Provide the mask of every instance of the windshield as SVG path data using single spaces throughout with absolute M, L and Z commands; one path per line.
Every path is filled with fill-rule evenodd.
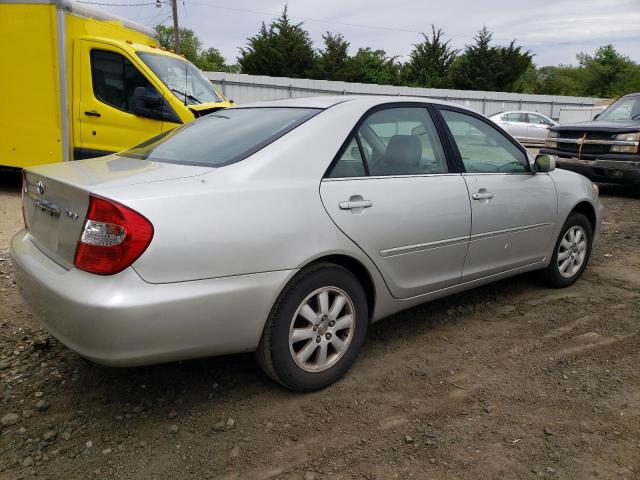
M 222 109 L 155 137 L 129 150 L 119 153 L 118 155 L 137 159 L 179 164 L 217 167 L 230 164 L 246 158 L 290 131 L 319 112 L 319 109 L 301 108 L 271 108 L 240 108 Z
M 226 101 L 215 89 L 209 80 L 205 78 L 197 68 L 187 61 L 165 55 L 148 53 L 137 52 L 137 54 L 142 60 L 169 89 L 186 105 L 199 104 L 209 102 L 222 102 Z
M 633 96 L 629 97 L 623 97 L 617 100 L 602 112 L 597 119 L 597 121 L 603 120 L 614 121 L 619 121 L 630 120 L 640 118 L 640 96 Z

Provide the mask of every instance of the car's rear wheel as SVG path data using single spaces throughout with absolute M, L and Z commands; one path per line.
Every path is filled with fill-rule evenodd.
M 259 363 L 268 376 L 290 389 L 300 391 L 311 391 L 323 388 L 333 383 L 343 376 L 355 360 L 365 339 L 368 323 L 368 312 L 366 295 L 361 285 L 351 272 L 339 266 L 331 264 L 317 264 L 303 270 L 291 280 L 274 305 L 268 319 L 256 355 Z
M 592 227 L 588 219 L 582 214 L 578 212 L 573 212 L 569 216 L 564 225 L 555 246 L 554 253 L 548 266 L 544 273 L 546 283 L 555 288 L 565 287 L 574 283 L 580 276 L 586 267 L 591 252 L 593 237 Z

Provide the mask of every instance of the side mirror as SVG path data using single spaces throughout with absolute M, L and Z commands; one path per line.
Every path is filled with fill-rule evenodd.
M 556 157 L 552 155 L 541 154 L 536 156 L 534 165 L 535 171 L 543 173 L 548 172 L 555 170 L 556 166 Z
M 145 117 L 157 119 L 162 119 L 162 98 L 158 96 L 147 95 L 145 87 L 140 86 L 135 88 L 134 92 L 131 98 L 132 102 L 132 109 L 134 114 Z
M 354 146 L 355 147 L 352 147 L 350 151 L 352 158 L 359 158 L 361 157 L 360 150 L 358 147 Z

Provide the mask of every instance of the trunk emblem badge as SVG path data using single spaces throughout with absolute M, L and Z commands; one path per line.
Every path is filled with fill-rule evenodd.
M 74 220 L 75 220 L 78 218 L 78 214 L 75 213 L 70 211 L 64 211 L 65 216 L 66 216 Z
M 46 189 L 44 182 L 41 180 L 37 180 L 35 184 L 36 190 L 38 194 L 42 196 L 45 193 Z

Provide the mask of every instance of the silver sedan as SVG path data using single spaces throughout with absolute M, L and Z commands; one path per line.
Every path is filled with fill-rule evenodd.
M 537 112 L 519 111 L 510 111 L 508 112 L 503 112 L 492 115 L 489 118 L 499 125 L 510 134 L 523 144 L 528 145 L 544 145 L 549 127 L 557 125 L 557 123 L 549 118 Z
M 460 106 L 417 98 L 340 96 L 273 101 L 217 111 L 119 154 L 96 159 L 34 167 L 24 171 L 23 206 L 26 227 L 10 243 L 18 285 L 36 316 L 53 335 L 84 357 L 111 366 L 131 366 L 253 350 L 265 373 L 288 388 L 304 391 L 322 388 L 339 379 L 350 368 L 363 344 L 369 324 L 406 308 L 506 277 L 537 269 L 554 288 L 570 286 L 583 273 L 602 218 L 597 189 L 583 176 L 554 168 L 554 157 L 533 157 L 515 140 L 486 118 Z

